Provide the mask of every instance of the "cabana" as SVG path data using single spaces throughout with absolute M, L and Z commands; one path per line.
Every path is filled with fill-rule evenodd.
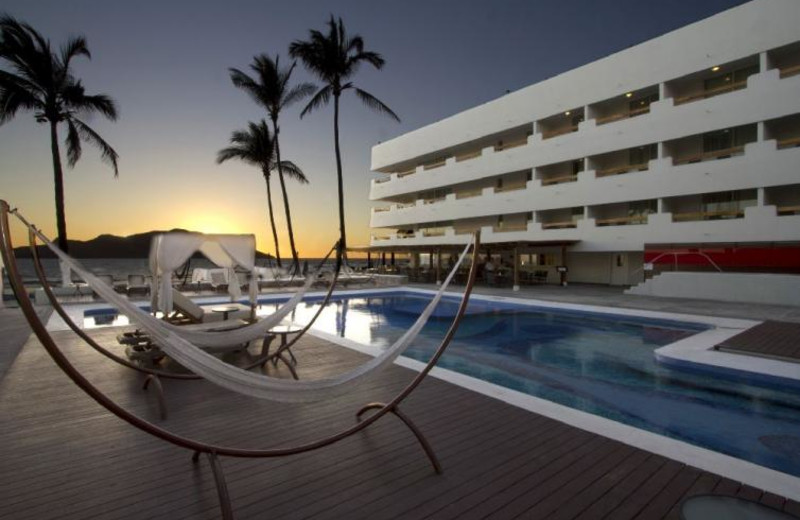
M 227 270 L 227 280 L 237 280 L 235 268 L 239 267 L 252 273 L 255 266 L 255 236 L 251 234 L 236 235 L 228 234 L 207 234 L 187 232 L 169 232 L 155 235 L 152 240 L 149 259 L 153 282 L 151 294 L 152 309 L 157 309 L 167 314 L 173 311 L 172 288 L 172 274 L 198 251 L 215 264 Z M 258 284 L 256 277 L 251 275 L 249 283 L 249 298 L 252 308 L 257 304 Z M 228 283 L 228 290 L 232 301 L 240 299 L 242 294 L 238 283 Z

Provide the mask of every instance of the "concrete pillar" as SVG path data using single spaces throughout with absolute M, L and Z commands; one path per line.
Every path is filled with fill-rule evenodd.
M 765 141 L 765 123 L 762 121 L 757 123 L 757 142 L 761 142 Z
M 372 268 L 371 252 L 369 250 L 367 253 L 367 268 Z
M 391 253 L 390 260 L 390 264 L 391 266 L 395 266 L 395 253 L 393 250 Z
M 512 290 L 516 292 L 520 290 L 519 275 L 519 268 L 520 270 L 519 261 L 519 254 L 518 249 L 516 246 L 513 251 L 513 288 Z
M 769 57 L 767 52 L 761 52 L 759 55 L 760 72 L 764 72 L 772 68 Z
M 657 213 L 662 214 L 660 213 L 664 213 L 664 199 L 662 198 L 658 198 L 657 201 Z
M 761 207 L 766 205 L 765 200 L 765 189 L 763 188 L 758 188 L 757 191 L 757 206 Z
M 666 84 L 662 82 L 661 84 L 660 82 L 658 86 L 659 90 L 659 100 L 663 100 L 667 98 L 667 91 Z
M 657 158 L 662 160 L 665 156 L 665 149 L 664 142 L 658 142 L 657 145 Z
M 566 245 L 562 244 L 561 249 L 561 265 L 567 268 L 567 258 Z M 567 284 L 567 274 L 566 269 L 560 273 L 560 284 L 565 287 Z

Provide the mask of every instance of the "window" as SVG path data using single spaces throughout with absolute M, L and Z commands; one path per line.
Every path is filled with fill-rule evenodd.
M 657 158 L 658 151 L 657 144 L 651 144 L 643 146 L 629 149 L 629 164 L 634 165 L 643 164 L 653 159 Z
M 653 199 L 652 200 L 636 201 L 628 203 L 628 216 L 645 216 L 649 214 L 657 212 L 657 200 Z
M 707 133 L 703 135 L 703 148 L 704 152 L 711 152 L 730 149 L 731 148 L 743 146 L 748 143 L 757 141 L 757 124 L 751 124 L 738 127 Z
M 712 91 L 723 90 L 728 86 L 733 90 L 743 88 L 748 77 L 759 72 L 759 65 L 753 65 L 746 67 L 710 78 L 704 81 L 704 88 L 706 92 Z
M 708 218 L 735 218 L 747 207 L 755 206 L 757 203 L 757 197 L 756 190 L 753 189 L 749 190 L 744 190 L 707 194 L 703 194 L 701 200 L 703 212 L 712 213 Z
M 654 102 L 659 100 L 659 95 L 657 92 L 652 94 L 629 101 L 629 111 L 634 114 L 642 112 L 649 110 L 650 104 Z

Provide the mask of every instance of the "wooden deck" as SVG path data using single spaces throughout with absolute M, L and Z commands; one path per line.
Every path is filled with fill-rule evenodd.
M 746 497 L 798 515 L 800 504 L 499 402 L 438 380 L 427 379 L 403 408 L 428 436 L 444 467 L 444 475 L 436 475 L 410 432 L 395 417 L 387 416 L 367 431 L 312 453 L 274 459 L 222 459 L 236 519 L 289 518 L 513 518 L 583 519 L 677 518 L 680 501 L 690 495 L 709 492 Z M 0 385 L 0 517 L 11 519 L 160 519 L 219 518 L 218 503 L 211 470 L 204 460 L 194 466 L 189 452 L 154 439 L 120 421 L 93 402 L 60 372 L 35 339 L 30 339 Z M 388 398 L 408 382 L 413 372 L 396 366 L 347 397 L 332 402 L 309 405 L 274 404 L 243 397 L 199 381 L 164 381 L 170 417 L 160 422 L 154 394 L 141 391 L 142 377 L 99 356 L 66 333 L 54 334 L 86 376 L 126 407 L 179 433 L 205 440 L 246 447 L 277 447 L 309 441 L 352 424 L 354 411 L 366 402 Z M 363 355 L 308 336 L 296 349 L 301 377 L 314 378 L 360 364 Z M 107 329 L 94 335 L 110 346 L 118 329 Z
M 775 321 L 765 321 L 765 322 L 749 329 L 727 340 L 714 348 L 722 351 L 778 359 L 787 361 L 800 362 L 800 324 Z

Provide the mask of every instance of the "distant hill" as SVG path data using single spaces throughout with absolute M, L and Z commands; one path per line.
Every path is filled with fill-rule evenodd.
M 88 241 L 68 240 L 69 254 L 77 258 L 148 258 L 152 239 L 155 234 L 163 233 L 167 231 L 151 231 L 123 237 L 108 234 L 104 234 Z M 31 258 L 31 253 L 28 246 L 21 246 L 14 249 L 18 258 Z M 38 245 L 37 250 L 41 258 L 52 258 L 56 256 L 43 245 Z M 272 256 L 256 251 L 257 258 L 268 258 Z M 174 229 L 169 232 L 187 232 L 187 230 L 179 229 Z M 202 257 L 201 253 L 197 253 L 193 256 Z

